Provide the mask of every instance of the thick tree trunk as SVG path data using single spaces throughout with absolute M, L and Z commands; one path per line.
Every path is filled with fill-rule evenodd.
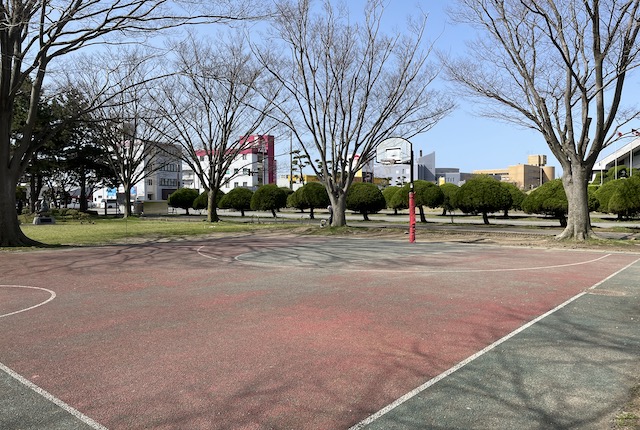
M 339 227 L 346 226 L 346 194 L 341 194 L 338 196 L 331 194 L 329 195 L 333 212 L 333 216 L 331 226 L 334 227 Z
M 22 232 L 16 209 L 16 182 L 4 166 L 0 169 L 0 247 L 10 247 L 37 246 L 42 244 L 29 238 Z
M 487 225 L 491 224 L 489 223 L 488 214 L 487 212 L 483 212 L 482 215 L 484 224 Z
M 217 194 L 219 192 L 215 189 L 210 189 L 208 193 L 207 216 L 207 222 L 219 222 L 219 218 L 217 212 Z
M 593 232 L 591 227 L 588 204 L 588 194 L 587 190 L 588 184 L 588 173 L 591 170 L 586 167 L 573 162 L 570 169 L 564 169 L 562 179 L 568 202 L 567 225 L 563 232 L 556 237 L 559 239 L 573 239 L 579 241 L 585 240 L 593 236 Z
M 315 219 L 314 214 L 314 207 L 310 207 L 310 219 Z
M 123 213 L 124 218 L 127 218 L 131 216 L 131 191 L 132 185 L 128 185 L 124 187 L 125 194 L 124 195 L 124 215 Z

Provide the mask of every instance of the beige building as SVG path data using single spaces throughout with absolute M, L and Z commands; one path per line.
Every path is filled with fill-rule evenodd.
M 475 170 L 472 174 L 484 174 L 492 176 L 501 181 L 513 183 L 521 189 L 526 191 L 537 187 L 555 178 L 555 166 L 546 166 L 547 159 L 546 155 L 529 155 L 527 164 L 520 164 L 501 169 Z

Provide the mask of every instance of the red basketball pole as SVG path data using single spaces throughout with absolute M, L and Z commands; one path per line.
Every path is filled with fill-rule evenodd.
M 413 164 L 414 162 L 412 144 L 410 150 L 410 178 L 409 201 L 409 224 L 410 222 L 409 231 L 409 239 L 410 243 L 415 243 L 415 230 L 416 226 L 415 213 L 415 208 L 414 185 Z

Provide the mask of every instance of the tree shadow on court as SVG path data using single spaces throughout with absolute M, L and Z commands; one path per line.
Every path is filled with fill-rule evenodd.
M 627 297 L 605 297 L 587 295 L 565 308 L 551 315 L 431 386 L 366 427 L 370 429 L 477 429 L 500 428 L 537 429 L 598 429 L 609 428 L 617 408 L 624 403 L 630 390 L 637 381 L 640 338 L 637 321 L 640 309 L 638 302 Z M 493 330 L 488 326 L 477 330 Z M 596 300 L 599 306 L 590 306 Z
M 6 254 L 5 263 L 0 266 L 6 276 L 25 276 L 46 275 L 57 272 L 88 277 L 95 274 L 101 277 L 117 268 L 127 270 L 134 267 L 141 270 L 166 267 L 184 270 L 206 266 L 224 265 L 234 262 L 236 256 L 243 253 L 262 252 L 268 251 L 269 247 L 282 246 L 272 243 L 274 239 L 250 236 L 214 238 L 202 240 L 155 242 L 58 249 L 56 250 Z

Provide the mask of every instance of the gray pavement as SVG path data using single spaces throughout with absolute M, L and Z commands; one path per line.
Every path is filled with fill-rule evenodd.
M 635 264 L 508 340 L 371 422 L 356 428 L 377 429 L 461 429 L 546 429 L 609 429 L 616 411 L 626 400 L 630 390 L 637 383 L 640 364 L 640 262 Z
M 0 369 L 0 397 L 1 425 L 2 429 L 31 430 L 98 430 L 102 427 L 96 424 L 90 419 L 86 417 L 40 388 L 27 381 L 2 365 Z

